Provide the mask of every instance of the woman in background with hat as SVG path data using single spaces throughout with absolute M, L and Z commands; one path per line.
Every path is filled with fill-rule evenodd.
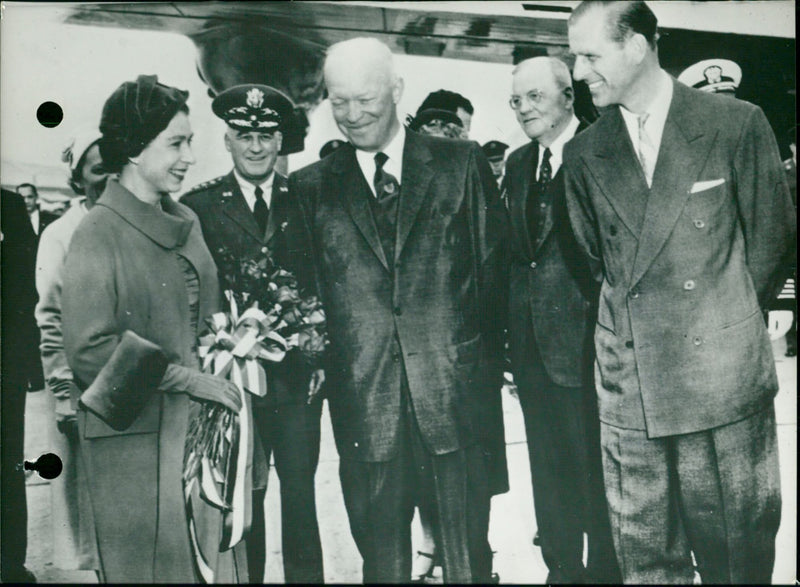
M 35 315 L 40 332 L 40 348 L 45 380 L 53 401 L 48 406 L 52 413 L 49 423 L 50 450 L 62 459 L 63 467 L 62 474 L 50 481 L 53 536 L 53 564 L 61 569 L 98 570 L 99 565 L 85 469 L 78 453 L 78 439 L 75 407 L 71 399 L 74 383 L 63 346 L 61 315 L 62 270 L 69 243 L 76 228 L 96 200 L 105 183 L 106 174 L 102 167 L 98 144 L 101 134 L 95 129 L 88 129 L 78 134 L 65 150 L 62 159 L 69 167 L 69 184 L 76 196 L 65 214 L 50 225 L 42 233 L 36 259 L 36 287 L 39 299 L 35 309 Z
M 184 448 L 189 420 L 201 401 L 218 403 L 236 412 L 242 407 L 238 389 L 231 382 L 199 371 L 196 337 L 200 322 L 219 308 L 218 276 L 194 213 L 168 195 L 179 190 L 189 166 L 194 163 L 186 92 L 158 83 L 156 76 L 139 76 L 135 82 L 124 82 L 106 101 L 101 118 L 99 147 L 105 170 L 120 177 L 108 180 L 104 193 L 75 230 L 65 262 L 62 300 L 64 345 L 79 397 L 78 424 L 82 454 L 88 471 L 90 500 L 94 514 L 101 571 L 108 582 L 246 582 L 246 560 L 239 546 L 220 554 L 221 512 L 186 494 L 182 480 Z M 188 523 L 187 503 L 191 505 L 193 526 Z

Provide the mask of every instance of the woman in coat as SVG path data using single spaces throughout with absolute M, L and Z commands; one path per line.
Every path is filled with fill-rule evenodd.
M 179 189 L 189 166 L 194 163 L 190 145 L 192 135 L 186 103 L 188 93 L 158 83 L 156 76 L 141 76 L 134 82 L 124 82 L 107 100 L 101 117 L 99 146 L 105 170 L 120 177 L 108 180 L 105 191 L 74 232 L 65 263 L 62 301 L 63 341 L 79 397 L 78 421 L 81 449 L 87 467 L 101 571 L 108 582 L 246 582 L 246 561 L 238 547 L 220 554 L 221 513 L 192 496 L 189 500 L 194 524 L 190 527 L 182 474 L 188 422 L 202 401 L 219 403 L 237 412 L 241 406 L 239 391 L 231 382 L 199 371 L 196 337 L 200 322 L 218 309 L 219 295 L 216 270 L 194 213 L 168 196 Z M 191 532 L 196 533 L 199 549 L 193 546 Z
M 76 228 L 98 197 L 106 176 L 102 169 L 98 143 L 101 136 L 96 128 L 78 134 L 64 153 L 63 161 L 69 164 L 70 174 L 69 184 L 76 196 L 67 212 L 42 232 L 36 257 L 36 286 L 39 299 L 34 312 L 40 332 L 40 345 L 42 364 L 47 387 L 51 392 L 49 431 L 50 449 L 62 458 L 63 473 L 51 481 L 51 512 L 53 532 L 53 561 L 56 567 L 65 569 L 98 570 L 96 540 L 88 495 L 85 468 L 79 456 L 76 411 L 72 404 L 70 388 L 74 386 L 73 377 L 64 351 L 61 322 L 62 271 L 69 243 Z

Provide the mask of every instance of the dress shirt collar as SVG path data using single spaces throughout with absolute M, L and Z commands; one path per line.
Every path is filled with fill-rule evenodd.
M 635 149 L 639 142 L 638 117 L 645 113 L 649 115 L 643 126 L 655 149 L 655 154 L 657 158 L 666 119 L 670 108 L 673 92 L 673 85 L 671 77 L 665 71 L 661 69 L 658 84 L 658 88 L 654 98 L 644 112 L 636 114 L 621 106 L 619 107 Z
M 546 148 L 550 149 L 551 155 L 550 161 L 552 172 L 552 178 L 556 175 L 562 163 L 563 149 L 566 143 L 575 135 L 580 123 L 576 116 L 573 114 L 569 122 L 562 132 L 553 142 L 549 147 L 546 147 L 540 143 L 539 144 L 537 171 L 537 178 L 539 177 L 539 173 L 544 152 Z
M 402 169 L 403 153 L 406 135 L 406 128 L 400 123 L 398 131 L 386 147 L 381 151 L 387 155 L 388 159 L 384 166 L 385 170 L 396 178 L 402 187 Z M 369 187 L 375 196 L 373 181 L 376 169 L 375 156 L 378 152 L 369 152 L 356 149 L 355 152 L 358 163 Z
M 241 176 L 234 167 L 234 175 L 247 204 L 252 213 L 256 201 L 255 190 L 256 186 L 252 183 Z M 274 169 L 264 182 L 259 185 L 263 192 L 263 197 L 268 208 L 271 207 L 271 203 L 272 187 L 275 174 Z

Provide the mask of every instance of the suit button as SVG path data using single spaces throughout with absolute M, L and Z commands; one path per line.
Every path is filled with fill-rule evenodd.
M 693 343 L 695 346 L 699 346 L 703 343 L 703 339 L 701 337 L 697 336 L 693 338 Z
M 535 269 L 537 265 L 538 264 L 534 261 L 533 260 L 530 264 L 530 268 L 533 269 Z
M 631 290 L 629 294 L 631 298 L 635 299 L 639 297 L 640 293 L 638 289 L 635 288 Z
M 354 442 L 354 447 L 357 448 L 359 447 L 359 443 L 358 442 Z
M 268 249 L 266 246 L 261 248 L 261 252 L 262 254 L 266 254 L 268 253 Z
M 705 223 L 703 220 L 699 219 L 695 219 L 693 223 L 694 223 L 694 225 L 697 229 L 701 229 L 705 227 Z
M 399 316 L 402 314 L 402 310 L 401 307 L 398 306 L 393 309 L 395 315 Z
M 696 284 L 694 280 L 688 280 L 684 283 L 683 287 L 685 291 L 690 291 L 696 288 Z
M 629 349 L 631 349 L 635 346 L 634 345 L 632 340 L 627 340 L 625 343 L 625 347 Z
M 396 363 L 400 361 L 400 354 L 398 353 L 393 353 L 392 356 L 392 361 Z

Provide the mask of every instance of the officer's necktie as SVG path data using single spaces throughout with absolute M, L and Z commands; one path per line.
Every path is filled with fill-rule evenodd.
M 376 197 L 380 203 L 385 199 L 389 199 L 396 198 L 399 193 L 399 182 L 395 177 L 384 169 L 384 165 L 389 159 L 387 155 L 382 152 L 378 152 L 375 156 L 376 169 L 373 183 L 375 190 Z
M 255 193 L 256 200 L 253 211 L 255 217 L 259 227 L 260 232 L 263 234 L 266 230 L 269 212 L 268 207 L 263 197 L 263 191 L 260 186 L 256 186 L 254 194 Z
M 650 114 L 644 113 L 637 118 L 638 122 L 638 136 L 637 155 L 647 182 L 648 186 L 651 186 L 654 171 L 655 159 L 654 146 L 647 132 L 645 125 Z

